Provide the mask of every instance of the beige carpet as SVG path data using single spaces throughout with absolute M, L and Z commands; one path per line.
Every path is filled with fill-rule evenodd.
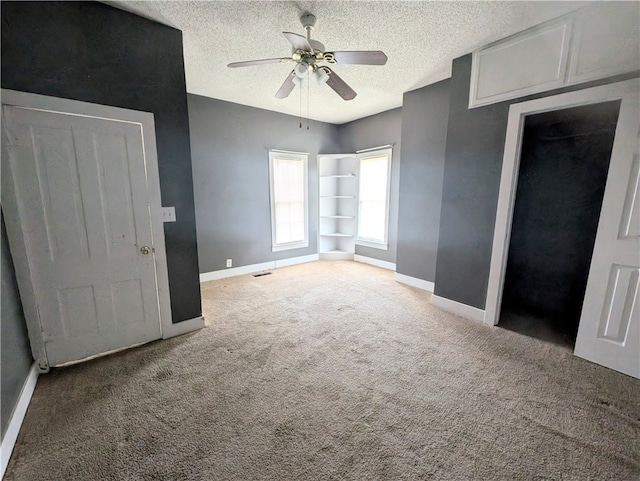
M 456 317 L 430 306 L 428 293 L 394 282 L 392 272 L 353 262 L 320 262 L 275 270 L 272 275 L 257 278 L 246 276 L 203 284 L 204 308 L 209 327 L 198 332 L 55 371 L 40 378 L 7 473 L 6 480 L 577 480 L 638 480 L 640 476 L 640 382 L 575 357 L 566 348 Z

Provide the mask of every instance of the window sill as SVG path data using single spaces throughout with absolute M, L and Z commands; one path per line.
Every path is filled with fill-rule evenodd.
M 355 244 L 360 246 L 374 248 L 382 250 L 388 250 L 388 244 L 386 243 L 380 243 L 369 241 L 364 240 L 356 239 Z
M 309 246 L 309 242 L 308 241 L 304 241 L 302 242 L 298 242 L 287 244 L 276 245 L 272 246 L 272 252 L 278 252 L 282 251 L 295 249 L 304 248 Z

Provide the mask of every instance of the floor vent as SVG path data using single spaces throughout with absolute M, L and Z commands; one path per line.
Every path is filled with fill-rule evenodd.
M 262 273 L 254 274 L 253 277 L 259 277 L 269 275 L 271 275 L 271 272 L 264 272 Z

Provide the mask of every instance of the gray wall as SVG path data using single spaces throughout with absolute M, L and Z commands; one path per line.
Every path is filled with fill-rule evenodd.
M 1 317 L 0 348 L 1 376 L 0 380 L 1 388 L 0 404 L 1 406 L 0 417 L 1 437 L 4 437 L 12 413 L 33 361 L 31 354 L 26 325 L 18 290 L 11 256 L 9 250 L 4 221 L 2 218 L 0 244 L 1 256 L 0 260 L 1 280 Z
M 200 269 L 201 273 L 225 269 L 225 259 L 231 258 L 235 267 L 317 253 L 318 186 L 317 153 L 338 153 L 337 127 L 330 124 L 312 121 L 309 130 L 299 128 L 299 121 L 297 117 L 190 94 L 188 98 L 190 126 Z M 309 247 L 272 253 L 269 189 L 268 154 L 269 149 L 309 152 Z
M 453 60 L 450 94 L 449 122 L 447 132 L 442 201 L 436 270 L 435 294 L 480 309 L 485 308 L 492 245 L 504 145 L 510 104 L 637 77 L 638 73 L 600 80 L 468 110 L 468 103 L 471 67 L 471 54 Z
M 435 281 L 436 265 L 446 141 L 449 107 L 449 79 L 424 87 L 404 94 L 402 112 L 402 158 L 400 166 L 397 255 L 396 272 L 431 282 Z
M 3 2 L 1 11 L 2 87 L 17 90 L 154 113 L 162 203 L 166 206 L 175 206 L 177 222 L 165 224 L 165 238 L 172 312 L 174 323 L 201 316 L 201 307 L 188 119 L 182 43 L 182 33 L 178 30 L 97 2 Z
M 401 150 L 402 107 L 344 124 L 339 126 L 339 136 L 341 148 L 341 152 L 347 153 L 393 143 L 393 156 L 391 170 L 391 178 L 389 208 L 388 244 L 388 250 L 384 250 L 356 245 L 356 254 L 393 263 L 396 263 L 398 212 L 399 180 Z

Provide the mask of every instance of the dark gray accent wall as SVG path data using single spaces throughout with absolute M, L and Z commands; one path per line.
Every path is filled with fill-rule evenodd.
M 164 224 L 173 322 L 195 318 L 201 315 L 199 278 L 188 119 L 181 31 L 97 2 L 3 2 L 1 11 L 2 25 L 2 88 L 17 90 L 154 113 L 162 200 L 164 206 L 175 206 L 177 222 Z
M 311 120 L 309 130 L 299 127 L 299 118 L 292 116 L 195 95 L 188 95 L 191 135 L 196 214 L 198 226 L 198 242 L 201 273 L 225 269 L 225 259 L 233 259 L 233 267 L 237 267 L 317 253 L 318 187 L 317 153 L 338 153 L 337 126 Z M 309 181 L 309 247 L 271 253 L 271 219 L 269 185 L 268 154 L 269 149 L 275 149 L 309 153 L 308 175 Z
M 485 308 L 492 245 L 504 145 L 510 104 L 638 77 L 638 72 L 587 83 L 477 108 L 469 109 L 468 105 L 471 68 L 471 54 L 453 60 L 450 94 L 449 120 L 447 132 L 442 202 L 436 268 L 435 294 L 480 309 Z
M 339 134 L 341 151 L 345 153 L 352 153 L 360 150 L 393 144 L 393 154 L 391 170 L 389 208 L 388 243 L 388 250 L 379 249 L 357 245 L 355 250 L 356 254 L 392 263 L 396 263 L 398 212 L 399 180 L 401 149 L 402 108 L 397 108 L 351 122 L 339 126 Z
M 1 379 L 0 418 L 1 438 L 3 439 L 12 414 L 33 361 L 31 353 L 25 320 L 16 281 L 14 268 L 9 250 L 4 221 L 2 217 L 1 222 L 0 254 L 1 288 L 1 328 L 0 335 Z
M 400 165 L 397 250 L 396 263 L 396 272 L 434 283 L 435 277 L 446 141 L 449 107 L 449 79 L 403 94 L 402 114 L 402 158 Z

